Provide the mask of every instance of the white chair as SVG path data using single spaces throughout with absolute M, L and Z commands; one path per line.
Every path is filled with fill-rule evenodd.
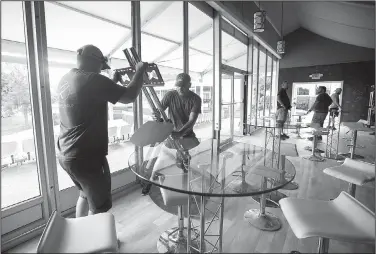
M 77 218 L 64 218 L 55 211 L 51 216 L 45 228 L 37 247 L 37 253 L 105 253 L 118 252 L 118 242 L 116 232 L 114 216 L 110 213 L 104 213 Z
M 329 245 L 329 238 L 338 241 L 372 244 L 375 244 L 375 214 L 365 206 L 345 192 L 341 192 L 337 198 L 331 201 L 314 200 L 294 198 L 285 198 L 280 201 L 280 206 L 284 215 L 296 237 L 300 239 L 314 237 L 319 237 L 318 253 L 328 253 Z
M 348 192 L 351 196 L 355 197 L 356 185 L 361 186 L 367 183 L 375 180 L 375 166 L 376 165 L 347 158 L 342 165 L 332 167 L 324 169 L 324 173 L 336 178 L 340 179 L 349 183 Z

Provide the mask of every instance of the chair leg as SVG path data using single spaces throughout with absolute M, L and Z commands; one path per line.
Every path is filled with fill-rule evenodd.
M 353 197 L 355 198 L 356 186 L 355 184 L 349 183 L 348 189 L 348 193 Z
M 320 237 L 319 240 L 318 252 L 316 253 L 328 253 L 329 245 L 329 239 L 327 238 Z

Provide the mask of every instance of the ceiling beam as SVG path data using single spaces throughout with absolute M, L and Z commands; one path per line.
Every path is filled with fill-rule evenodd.
M 131 29 L 131 27 L 105 18 L 86 12 L 72 7 L 66 5 L 61 3 L 55 2 L 48 2 L 67 9 L 80 13 L 84 15 L 90 16 L 90 17 L 98 19 L 102 21 L 116 25 L 123 28 L 130 29 Z M 165 37 L 153 34 L 148 32 L 142 31 L 141 32 L 142 34 L 150 36 L 154 38 L 158 39 L 177 45 L 181 46 L 181 42 L 179 42 L 169 39 Z M 192 47 L 189 47 L 203 54 L 211 56 L 212 55 L 208 53 Z
M 178 49 L 183 46 L 183 41 L 179 42 L 181 43 L 172 46 L 168 49 L 153 60 L 152 62 L 156 63 L 162 59 L 164 57 L 168 55 L 174 51 Z M 209 30 L 213 25 L 211 21 L 210 22 L 201 27 L 194 32 L 189 37 L 189 41 L 191 41 L 196 38 L 200 35 Z M 192 47 L 189 47 L 203 54 L 211 56 L 213 55 L 204 51 L 198 50 Z
M 151 21 L 156 18 L 164 12 L 173 2 L 171 1 L 167 1 L 163 2 L 150 12 L 141 23 L 141 30 L 143 27 L 144 29 L 146 25 L 150 24 Z M 130 32 L 127 34 L 121 39 L 119 41 L 113 49 L 108 53 L 107 57 L 109 58 L 118 50 L 129 40 L 132 38 L 132 33 Z
M 227 64 L 228 63 L 237 59 L 241 57 L 246 54 L 247 54 L 247 51 L 243 51 L 243 52 L 238 53 L 240 54 L 235 55 L 232 57 L 226 60 Z
M 106 18 L 101 17 L 87 12 L 71 7 L 60 3 L 54 2 L 47 2 L 53 4 L 54 4 L 67 9 L 80 13 L 84 15 L 89 16 L 96 19 L 109 23 L 127 29 L 131 30 L 131 26 L 129 26 L 110 20 Z M 142 35 L 143 34 L 168 42 L 175 44 L 179 44 L 179 42 L 160 36 L 146 32 L 142 31 Z
M 47 3 L 53 4 L 72 11 L 77 12 L 84 15 L 100 20 L 120 27 L 125 28 L 130 30 L 132 26 L 128 26 L 111 20 L 103 17 L 98 16 L 94 14 L 69 6 L 55 1 L 52 1 Z
M 25 43 L 2 39 L 1 41 L 2 51 L 2 61 L 6 62 L 21 63 L 26 63 L 26 50 Z M 76 60 L 77 52 L 68 50 L 64 50 L 48 47 L 48 54 L 50 67 L 71 68 L 76 67 Z M 128 63 L 127 60 L 123 59 L 116 58 L 112 58 L 112 60 L 117 62 L 117 66 L 124 64 L 125 67 Z M 167 66 L 159 65 L 160 69 L 164 68 L 169 70 L 180 71 L 182 72 L 182 68 L 176 68 Z M 191 72 L 198 75 L 199 75 L 199 72 Z

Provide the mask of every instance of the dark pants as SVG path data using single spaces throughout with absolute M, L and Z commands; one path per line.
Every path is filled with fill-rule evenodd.
M 105 156 L 101 157 L 94 156 L 91 158 L 59 158 L 59 163 L 61 166 L 68 174 L 81 193 L 80 196 L 88 201 L 90 212 L 97 213 L 106 212 L 111 209 L 112 205 L 111 186 L 111 176 L 109 166 Z

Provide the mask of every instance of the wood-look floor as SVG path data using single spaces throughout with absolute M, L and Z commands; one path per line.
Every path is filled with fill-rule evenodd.
M 249 225 L 243 218 L 244 212 L 251 208 L 258 208 L 257 204 L 249 198 L 227 198 L 225 203 L 223 252 L 250 253 L 288 253 L 295 250 L 305 253 L 317 252 L 317 238 L 304 239 L 300 240 L 296 238 L 284 217 L 280 209 L 267 208 L 267 210 L 280 218 L 283 225 L 279 231 L 273 232 L 261 231 Z M 162 232 L 177 225 L 177 217 L 173 214 L 166 212 L 155 204 L 149 196 L 141 196 L 141 188 L 135 187 L 125 196 L 114 201 L 112 212 L 115 216 L 118 238 L 122 241 L 120 252 L 125 253 L 157 253 L 156 242 Z M 300 186 L 299 190 L 287 191 L 281 191 L 289 196 L 321 200 L 327 200 L 337 197 L 341 191 L 347 191 L 347 183 L 326 175 L 322 172 L 324 168 L 337 164 L 337 162 L 328 160 L 320 163 L 316 163 L 303 159 L 309 152 L 300 149 L 309 143 L 300 140 L 299 148 L 300 158 L 289 158 L 296 168 L 297 172 L 295 180 Z M 375 253 L 375 247 L 371 245 L 348 243 L 330 240 L 329 253 Z M 366 187 L 357 187 L 356 198 L 375 212 L 375 192 L 374 183 Z M 10 251 L 11 252 L 35 252 L 37 240 L 36 238 Z M 368 150 L 373 148 L 368 146 Z

